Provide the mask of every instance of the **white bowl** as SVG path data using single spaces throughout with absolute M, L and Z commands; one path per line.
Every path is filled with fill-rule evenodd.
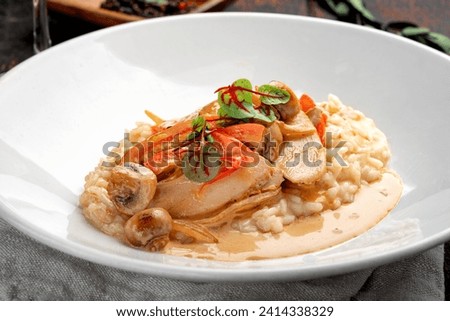
M 231 280 L 240 281 L 305 279 L 342 273 L 390 262 L 450 240 L 450 156 L 448 138 L 450 134 L 450 60 L 448 56 L 408 40 L 386 33 L 338 22 L 286 15 L 221 13 L 193 15 L 156 19 L 109 28 L 66 42 L 30 59 L 7 74 L 0 81 L 0 214 L 14 226 L 39 241 L 67 253 L 95 262 L 128 270 L 188 280 Z M 150 109 L 167 118 L 183 115 L 212 100 L 215 88 L 242 77 L 261 84 L 276 78 L 290 84 L 298 92 L 307 92 L 317 100 L 324 100 L 330 92 L 374 119 L 390 140 L 393 156 L 391 165 L 404 179 L 405 191 L 400 203 L 390 215 L 373 229 L 352 240 L 324 251 L 283 259 L 228 263 L 198 260 L 145 252 L 130 248 L 99 232 L 86 223 L 78 207 L 78 197 L 82 190 L 85 175 L 95 167 L 103 153 L 102 148 L 106 142 L 121 140 L 123 130 L 133 128 L 136 120 L 145 120 L 143 109 Z

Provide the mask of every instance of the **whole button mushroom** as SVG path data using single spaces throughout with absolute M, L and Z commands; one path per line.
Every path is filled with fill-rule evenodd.
M 164 248 L 169 241 L 169 234 L 172 229 L 172 219 L 169 213 L 164 208 L 150 208 L 133 215 L 126 223 L 124 228 L 126 240 L 132 245 L 136 247 L 144 248 L 150 251 L 158 251 Z
M 129 216 L 131 216 L 147 208 L 154 195 L 156 190 L 157 180 L 156 176 L 150 169 L 135 163 L 125 163 L 124 166 L 116 166 L 111 171 L 111 175 L 107 189 L 109 195 L 111 199 L 118 211 Z

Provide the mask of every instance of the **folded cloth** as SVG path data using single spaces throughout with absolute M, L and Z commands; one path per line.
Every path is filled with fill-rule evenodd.
M 443 269 L 444 253 L 442 245 L 415 256 L 388 265 L 333 277 L 305 281 L 277 283 L 270 282 L 250 283 L 203 283 L 180 281 L 124 271 L 96 264 L 70 256 L 36 242 L 20 232 L 0 218 L 0 300 L 162 300 L 312 300 L 444 300 L 444 278 Z

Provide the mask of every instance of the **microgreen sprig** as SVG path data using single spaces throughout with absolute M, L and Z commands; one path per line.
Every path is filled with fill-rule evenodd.
M 238 79 L 229 86 L 221 87 L 214 92 L 218 94 L 218 102 L 220 107 L 218 111 L 218 118 L 208 119 L 199 115 L 191 121 L 192 131 L 187 135 L 182 163 L 182 169 L 185 176 L 190 180 L 200 183 L 205 183 L 213 180 L 218 175 L 222 168 L 223 146 L 218 146 L 211 133 L 219 127 L 226 127 L 237 122 L 252 122 L 257 121 L 267 123 L 271 123 L 277 119 L 276 105 L 287 103 L 290 99 L 290 94 L 285 90 L 268 84 L 260 86 L 255 91 L 250 81 L 246 79 Z
M 248 120 L 255 119 L 263 122 L 270 123 L 277 119 L 276 114 L 271 106 L 284 103 L 290 100 L 290 95 L 287 91 L 271 85 L 262 85 L 257 91 L 253 89 L 251 82 L 246 79 L 238 79 L 229 86 L 221 87 L 214 92 L 218 94 L 218 102 L 220 106 L 219 112 L 219 116 L 227 117 L 244 120 Z M 263 106 L 255 106 L 253 102 L 253 94 L 258 95 Z M 268 108 L 260 108 L 262 107 L 270 107 Z
M 220 168 L 220 152 L 214 144 L 214 138 L 210 135 L 211 129 L 210 125 L 203 116 L 198 116 L 192 120 L 192 132 L 188 135 L 187 139 L 191 141 L 183 158 L 182 163 L 183 174 L 190 180 L 201 183 L 207 182 L 215 178 L 219 172 Z

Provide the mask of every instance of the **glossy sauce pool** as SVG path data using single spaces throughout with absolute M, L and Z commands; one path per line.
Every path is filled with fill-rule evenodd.
M 319 214 L 299 218 L 289 225 L 284 227 L 284 231 L 278 234 L 256 232 L 244 233 L 231 229 L 228 225 L 213 231 L 219 240 L 217 244 L 202 244 L 198 243 L 184 244 L 170 242 L 166 247 L 163 253 L 180 256 L 225 261 L 240 261 L 287 257 L 313 252 L 333 246 L 353 238 L 363 233 L 375 225 L 381 220 L 395 207 L 402 194 L 402 182 L 396 173 L 386 172 L 380 181 L 367 185 L 363 185 L 357 193 L 353 203 L 342 206 L 336 210 L 327 210 Z

